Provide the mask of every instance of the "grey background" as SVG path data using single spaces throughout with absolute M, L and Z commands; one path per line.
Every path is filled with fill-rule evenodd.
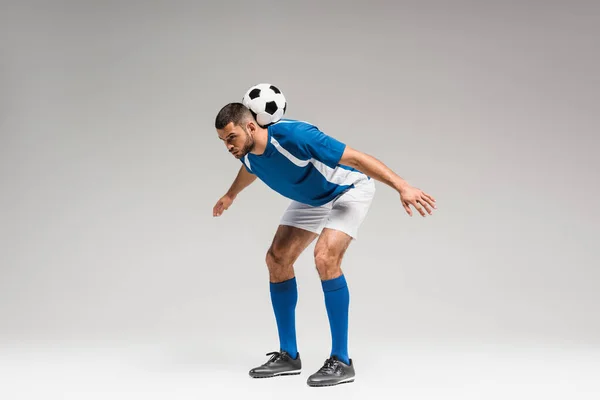
M 0 3 L 0 342 L 5 349 L 31 349 L 32 343 L 56 346 L 127 348 L 144 343 L 165 353 L 154 360 L 233 368 L 240 378 L 278 344 L 268 291 L 268 278 L 264 257 L 287 201 L 257 180 L 221 218 L 212 218 L 212 206 L 231 184 L 241 163 L 228 155 L 213 128 L 215 114 L 226 102 L 239 101 L 247 88 L 262 81 L 278 85 L 288 99 L 287 117 L 311 121 L 325 132 L 377 158 L 439 201 L 434 217 L 407 217 L 395 192 L 379 182 L 375 202 L 343 264 L 351 292 L 350 353 L 374 372 L 388 351 L 416 342 L 456 349 L 476 343 L 507 346 L 597 349 L 600 342 L 598 228 L 600 98 L 598 39 L 600 32 L 600 7 L 597 2 L 569 1 L 264 2 L 167 2 L 16 1 Z M 312 245 L 295 266 L 299 284 L 298 333 L 300 350 L 312 358 L 309 368 L 317 367 L 329 353 L 330 337 L 320 284 L 311 259 Z

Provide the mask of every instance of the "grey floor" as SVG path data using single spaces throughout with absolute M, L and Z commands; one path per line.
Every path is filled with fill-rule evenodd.
M 169 342 L 162 340 L 139 342 L 54 342 L 4 343 L 0 349 L 0 398 L 13 400 L 20 399 L 205 399 L 236 398 L 253 399 L 280 398 L 284 392 L 286 399 L 330 399 L 332 395 L 353 399 L 528 399 L 600 399 L 600 350 L 573 346 L 546 346 L 542 345 L 441 343 L 423 341 L 371 342 L 360 340 L 361 346 L 356 351 L 360 356 L 356 361 L 357 377 L 355 383 L 325 388 L 309 388 L 305 383 L 307 376 L 320 365 L 322 356 L 315 350 L 303 352 L 304 370 L 300 376 L 255 380 L 248 377 L 247 369 L 265 357 L 244 347 L 243 343 L 226 347 L 220 341 L 219 347 L 203 347 L 190 339 Z

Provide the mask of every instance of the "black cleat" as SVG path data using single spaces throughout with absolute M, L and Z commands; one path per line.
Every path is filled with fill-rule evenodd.
M 296 375 L 300 374 L 301 364 L 300 354 L 298 352 L 296 359 L 292 359 L 290 355 L 285 350 L 280 352 L 271 352 L 266 354 L 267 356 L 271 355 L 272 357 L 264 364 L 258 367 L 251 369 L 249 372 L 250 377 L 255 378 L 265 378 L 286 375 Z
M 355 373 L 354 366 L 351 358 L 348 365 L 340 361 L 336 356 L 332 356 L 326 360 L 323 366 L 315 373 L 308 378 L 307 383 L 310 386 L 316 387 L 325 386 L 332 386 L 343 383 L 349 383 L 354 381 Z

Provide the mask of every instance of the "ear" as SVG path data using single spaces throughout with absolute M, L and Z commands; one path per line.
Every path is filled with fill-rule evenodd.
M 254 121 L 250 120 L 250 122 L 249 120 L 246 126 L 248 131 L 249 132 L 254 133 L 257 129 L 257 127 Z

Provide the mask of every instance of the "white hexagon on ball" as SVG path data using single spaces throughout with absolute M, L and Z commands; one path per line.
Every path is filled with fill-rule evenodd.
M 242 102 L 253 114 L 258 124 L 264 128 L 280 120 L 285 114 L 287 108 L 287 104 L 284 94 L 275 86 L 268 83 L 260 83 L 249 88 L 243 97 Z

